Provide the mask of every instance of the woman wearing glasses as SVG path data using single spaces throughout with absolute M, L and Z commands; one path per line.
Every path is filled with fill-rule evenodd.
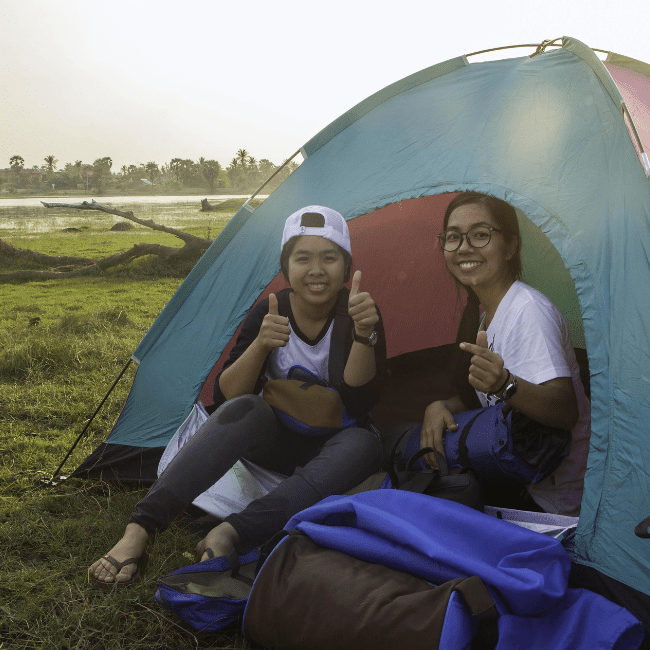
M 548 512 L 572 516 L 579 514 L 590 435 L 590 406 L 579 377 L 579 369 L 565 319 L 552 302 L 542 294 L 519 280 L 522 271 L 520 234 L 515 210 L 508 204 L 496 198 L 474 192 L 464 192 L 454 198 L 447 208 L 444 219 L 444 231 L 439 237 L 447 267 L 458 285 L 467 292 L 468 297 L 457 335 L 458 348 L 453 369 L 459 393 L 450 399 L 432 403 L 426 410 L 421 436 L 421 447 L 431 446 L 444 453 L 443 434 L 444 428 L 457 429 L 452 414 L 482 406 L 489 406 L 502 398 L 514 408 L 542 424 L 572 430 L 571 451 L 554 474 L 536 485 L 529 485 L 521 495 L 498 505 L 526 509 L 542 509 Z M 426 462 L 435 467 L 435 457 L 429 456 Z

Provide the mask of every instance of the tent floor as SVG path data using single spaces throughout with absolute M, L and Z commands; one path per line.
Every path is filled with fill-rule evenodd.
M 107 443 L 101 443 L 69 477 L 110 481 L 116 481 L 124 483 L 151 484 L 156 480 L 158 465 L 165 447 L 157 447 L 149 448 Z

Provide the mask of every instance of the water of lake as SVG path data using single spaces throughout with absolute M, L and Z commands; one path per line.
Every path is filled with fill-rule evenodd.
M 41 206 L 42 201 L 49 203 L 62 203 L 75 204 L 94 199 L 98 202 L 105 204 L 141 203 L 145 204 L 168 203 L 190 203 L 197 202 L 200 207 L 201 200 L 207 197 L 212 204 L 229 199 L 246 199 L 251 195 L 218 195 L 211 198 L 206 194 L 193 196 L 128 196 L 108 197 L 100 196 L 94 197 L 90 195 L 46 197 L 28 197 L 20 198 L 16 197 L 0 198 L 0 207 L 20 207 Z M 268 195 L 259 195 L 255 198 L 266 199 Z

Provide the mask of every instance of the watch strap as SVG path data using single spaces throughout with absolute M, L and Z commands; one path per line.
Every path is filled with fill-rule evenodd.
M 353 329 L 353 336 L 355 341 L 364 345 L 371 346 L 371 347 L 375 345 L 377 341 L 378 337 L 377 331 L 373 330 L 369 337 L 364 337 L 357 334 L 356 330 Z
M 502 400 L 506 400 L 512 398 L 517 393 L 518 384 L 516 376 L 511 375 L 512 379 L 505 388 L 502 395 Z

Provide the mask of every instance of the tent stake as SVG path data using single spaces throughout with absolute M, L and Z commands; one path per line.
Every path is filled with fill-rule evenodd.
M 131 363 L 132 359 L 130 357 L 129 359 L 100 403 L 71 447 L 63 460 L 50 479 L 44 484 L 52 486 L 54 480 L 86 432 L 96 416 L 99 412 L 119 381 L 122 377 Z

